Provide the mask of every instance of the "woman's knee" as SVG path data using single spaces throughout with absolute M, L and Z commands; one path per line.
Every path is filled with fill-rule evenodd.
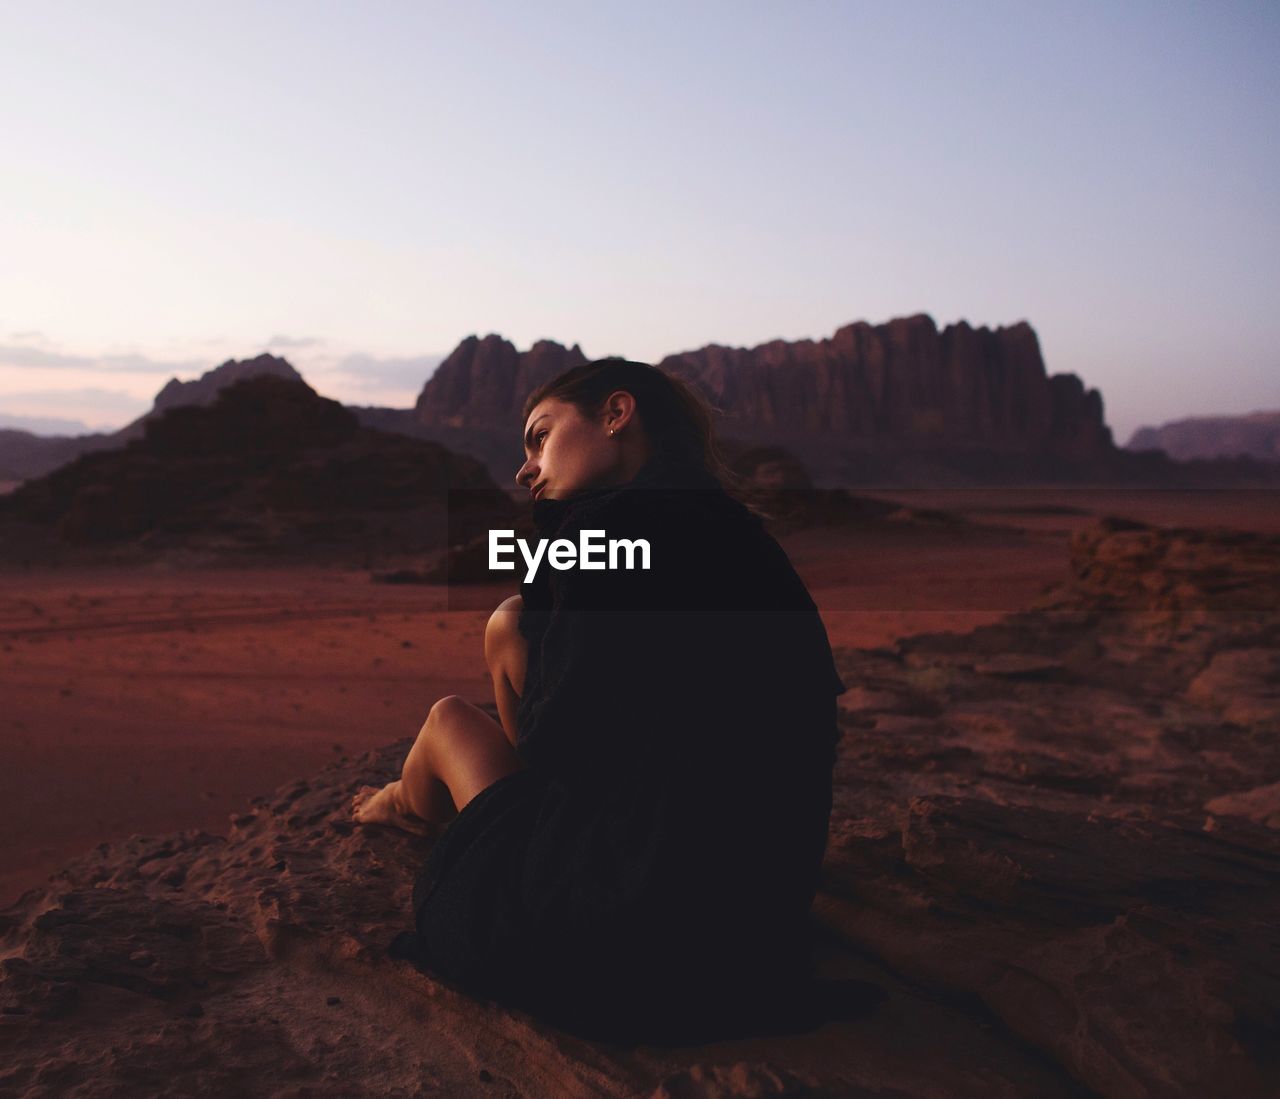
M 499 652 L 512 643 L 515 639 L 520 638 L 518 623 L 523 604 L 522 598 L 518 593 L 502 601 L 495 609 L 487 622 L 485 634 L 485 648 L 487 657 L 491 651 Z
M 434 775 L 446 785 L 458 810 L 477 792 L 520 765 L 502 729 L 485 711 L 458 695 L 449 695 L 441 698 L 432 706 L 419 736 L 422 758 Z
M 469 705 L 460 695 L 448 695 L 437 700 L 431 707 L 417 737 L 417 745 L 420 751 L 426 751 L 429 755 L 434 745 L 449 736 L 449 731 L 459 725 L 458 716 L 462 707 Z
M 429 735 L 432 731 L 456 726 L 460 715 L 473 705 L 459 695 L 453 694 L 439 698 L 431 707 L 420 735 Z
M 507 670 L 512 662 L 520 657 L 524 650 L 525 640 L 519 629 L 519 619 L 523 606 L 522 597 L 517 594 L 503 601 L 492 613 L 486 626 L 484 642 L 485 659 L 491 673 Z

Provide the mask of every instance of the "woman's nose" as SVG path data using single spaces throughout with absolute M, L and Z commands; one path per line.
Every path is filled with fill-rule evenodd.
M 532 479 L 536 468 L 531 461 L 526 461 L 517 474 L 515 479 L 518 486 L 522 487 L 526 487 L 526 481 L 532 484 Z

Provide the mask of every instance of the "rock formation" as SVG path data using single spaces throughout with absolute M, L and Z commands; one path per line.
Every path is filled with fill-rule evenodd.
M 774 341 L 749 349 L 711 347 L 665 358 L 660 365 L 694 379 L 725 411 L 737 434 L 786 440 L 797 434 L 829 436 L 870 449 L 895 451 L 969 449 L 1024 453 L 1042 451 L 1076 459 L 1095 458 L 1112 448 L 1110 434 L 1103 421 L 1101 394 L 1084 388 L 1071 374 L 1048 378 L 1034 330 L 1025 322 L 992 330 L 960 322 L 939 332 L 930 315 L 918 314 L 874 326 L 864 322 L 850 323 L 825 340 Z
M 1098 456 L 1113 447 L 1097 390 L 1086 390 L 1073 375 L 1047 376 L 1035 333 L 1026 322 L 993 330 L 958 323 L 939 332 L 931 316 L 919 314 L 875 326 L 862 321 L 846 326 L 826 340 L 773 341 L 750 349 L 714 345 L 664 358 L 656 365 L 693 380 L 724 412 L 723 424 L 732 436 L 778 441 L 798 434 L 825 436 L 871 448 L 901 450 L 964 448 L 1018 452 L 1045 451 L 1080 460 Z M 533 387 L 586 360 L 577 345 L 570 349 L 544 339 L 522 354 L 507 341 L 491 333 L 482 340 L 470 336 L 445 360 L 423 388 L 414 415 L 422 423 L 453 427 L 490 428 L 518 424 L 523 399 Z
M 527 352 L 517 352 L 513 344 L 496 334 L 490 334 L 481 339 L 470 335 L 443 361 L 426 383 L 415 405 L 414 416 L 422 423 L 452 427 L 508 428 L 515 422 L 517 439 L 523 425 L 520 421 L 521 405 L 529 392 L 565 370 L 588 361 L 576 343 L 570 350 L 551 340 L 538 340 Z
M 112 434 L 98 433 L 76 436 L 62 436 L 38 435 L 28 431 L 16 429 L 0 429 L 0 481 L 17 482 L 41 476 L 73 460 L 81 454 L 121 446 Z
M 719 430 L 726 438 L 783 445 L 799 454 L 823 485 L 856 484 L 894 476 L 947 482 L 947 468 L 959 464 L 965 478 L 981 481 L 993 470 L 1009 475 L 1012 462 L 1029 462 L 1033 470 L 1074 469 L 1103 462 L 1115 449 L 1103 418 L 1102 397 L 1071 375 L 1047 376 L 1034 330 L 1026 322 L 993 330 L 960 322 L 939 332 L 931 316 L 920 314 L 873 326 L 863 321 L 841 328 L 829 340 L 772 341 L 750 349 L 715 346 L 668 356 L 655 364 L 694 382 L 719 409 Z M 466 338 L 425 384 L 413 417 L 443 443 L 518 469 L 522 401 L 535 386 L 586 360 L 577 344 L 569 349 L 544 339 L 522 354 L 499 335 Z M 925 467 L 902 461 L 913 456 L 928 459 Z
M 188 405 L 204 406 L 212 403 L 221 390 L 241 380 L 260 375 L 268 375 L 302 382 L 301 376 L 285 359 L 264 353 L 251 359 L 229 360 L 192 381 L 183 382 L 174 377 L 158 392 L 151 410 L 115 432 L 76 436 L 42 436 L 23 431 L 0 430 L 0 480 L 20 481 L 39 477 L 84 454 L 120 448 L 133 439 L 141 438 L 149 421 L 171 409 Z
M 466 536 L 515 510 L 510 497 L 495 487 L 479 461 L 451 453 L 440 445 L 360 427 L 354 415 L 337 402 L 321 398 L 301 380 L 258 374 L 219 390 L 213 403 L 182 403 L 146 421 L 142 436 L 119 450 L 85 455 L 45 477 L 26 483 L 0 501 L 0 522 L 5 523 L 7 555 L 32 555 L 44 534 L 44 543 L 127 560 L 180 550 L 215 556 L 314 559 L 333 555 L 377 558 L 387 554 L 420 552 Z
M 693 382 L 718 407 L 718 429 L 726 438 L 782 445 L 796 451 L 824 486 L 916 475 L 947 482 L 946 467 L 969 460 L 963 476 L 982 481 L 989 465 L 1009 469 L 1011 461 L 1074 469 L 1103 461 L 1114 450 L 1097 390 L 1087 390 L 1074 375 L 1047 376 L 1035 332 L 1024 321 L 1005 329 L 972 328 L 963 321 L 940 332 L 930 316 L 921 313 L 876 325 L 856 321 L 826 340 L 774 340 L 754 348 L 707 347 L 666 357 L 656 364 Z M 482 458 L 499 448 L 519 454 L 506 432 L 520 421 L 521 402 L 534 386 L 585 360 L 580 349 L 542 340 L 524 354 L 497 335 L 465 339 L 426 384 L 415 407 L 415 421 L 439 430 L 469 430 Z M 927 467 L 903 460 L 927 458 Z
M 1280 1047 L 1280 946 L 1268 930 L 1280 916 L 1280 690 L 1280 538 L 1230 531 L 1167 530 L 1107 519 L 1072 538 L 1074 581 L 1035 608 L 967 635 L 919 636 L 885 650 L 843 653 L 846 733 L 821 912 L 841 933 L 907 973 L 981 1003 L 1103 1095 L 1273 1094 L 1280 1085 L 1280 1067 L 1268 1051 Z
M 939 331 L 930 315 L 918 314 L 875 325 L 857 321 L 824 340 L 772 341 L 753 348 L 707 347 L 668 356 L 656 364 L 692 380 L 717 405 L 718 433 L 729 446 L 778 445 L 798 454 L 820 487 L 938 487 L 1001 484 L 1062 483 L 1199 488 L 1280 484 L 1280 464 L 1251 457 L 1178 462 L 1159 452 L 1116 449 L 1104 420 L 1101 395 L 1070 374 L 1047 375 L 1035 331 L 1025 322 L 993 329 L 958 322 Z M 533 388 L 586 359 L 580 348 L 541 339 L 523 353 L 497 334 L 466 337 L 427 380 L 413 409 L 352 407 L 363 426 L 432 441 L 483 461 L 497 485 L 512 492 L 515 473 L 524 461 L 520 440 L 522 402 Z M 114 434 L 49 439 L 15 431 L 0 431 L 0 482 L 22 480 L 50 471 L 82 452 L 114 448 L 141 436 L 145 421 L 179 404 L 206 404 L 220 388 L 259 372 L 297 380 L 298 374 L 285 360 L 265 353 L 249 360 L 227 362 L 193 382 L 169 381 L 149 413 Z
M 514 476 L 525 460 L 521 442 L 523 424 L 520 413 L 524 399 L 532 389 L 569 368 L 587 361 L 577 344 L 567 349 L 552 340 L 539 340 L 526 352 L 518 352 L 512 343 L 492 332 L 484 337 L 467 336 L 431 375 L 412 409 L 359 408 L 355 410 L 364 425 L 436 441 L 453 450 L 481 458 L 499 487 L 515 492 Z
M 808 527 L 854 525 L 862 529 L 893 516 L 895 525 L 914 520 L 915 510 L 893 503 L 851 493 L 844 489 L 815 487 L 807 469 L 795 455 L 783 447 L 768 445 L 755 446 L 738 444 L 729 449 L 731 470 L 739 478 L 738 495 L 759 513 L 770 531 L 776 535 Z
M 0 1090 L 29 1095 L 206 1094 L 779 1096 L 783 1095 L 1076 1096 L 1272 1096 L 1280 1092 L 1280 801 L 1280 538 L 1225 530 L 1170 530 L 1108 519 L 1073 536 L 1073 579 L 1029 609 L 967 635 L 921 635 L 884 648 L 837 653 L 844 680 L 834 808 L 814 927 L 818 985 L 766 1028 L 681 1047 L 600 1045 L 460 992 L 383 953 L 405 922 L 413 873 L 431 840 L 350 824 L 350 794 L 396 774 L 410 740 L 329 767 L 234 815 L 227 837 L 197 831 L 102 845 L 0 914 Z
M 155 396 L 152 410 L 124 430 L 128 430 L 173 408 L 192 406 L 206 406 L 214 403 L 221 391 L 232 385 L 252 377 L 271 376 L 302 383 L 303 378 L 287 360 L 265 352 L 249 360 L 229 360 L 192 381 L 184 382 L 174 377 Z
M 928 487 L 1060 483 L 1199 488 L 1280 484 L 1280 468 L 1248 458 L 1180 463 L 1156 453 L 1139 454 L 1117 449 L 1104 419 L 1101 395 L 1070 374 L 1047 375 L 1035 331 L 1025 322 L 992 330 L 960 322 L 939 331 L 930 315 L 919 314 L 878 325 L 854 322 L 825 340 L 774 341 L 747 349 L 714 345 L 666 357 L 656 364 L 690 380 L 714 403 L 721 440 L 737 451 L 752 445 L 778 445 L 798 455 L 821 487 Z M 496 334 L 465 339 L 428 380 L 411 414 L 391 409 L 360 409 L 361 422 L 428 438 L 483 460 L 499 484 L 507 488 L 523 460 L 518 438 L 524 397 L 537 385 L 586 360 L 580 349 L 542 340 L 523 353 Z
M 1126 445 L 1129 450 L 1160 450 L 1175 460 L 1227 458 L 1243 455 L 1270 462 L 1280 462 L 1280 411 L 1259 411 L 1242 416 L 1195 417 L 1166 423 L 1158 427 L 1144 427 L 1137 430 Z

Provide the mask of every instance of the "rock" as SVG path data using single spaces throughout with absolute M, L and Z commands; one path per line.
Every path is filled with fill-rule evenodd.
M 979 674 L 1022 679 L 1043 679 L 1052 676 L 1064 667 L 1063 661 L 1021 653 L 1001 653 L 974 666 L 974 670 Z
M 849 697 L 842 700 L 831 828 L 814 915 L 817 986 L 760 1029 L 676 1047 L 600 1045 L 460 991 L 387 956 L 389 942 L 407 927 L 412 880 L 431 839 L 350 824 L 351 793 L 395 776 L 413 738 L 329 766 L 256 801 L 224 837 L 196 831 L 100 845 L 0 915 L 0 1090 L 23 1092 L 343 1094 L 701 1095 L 1272 1096 L 1280 1092 L 1280 828 L 1280 739 L 1260 703 L 1236 710 L 1232 692 L 1265 692 L 1269 655 L 1280 649 L 1280 548 L 1273 537 L 1102 522 L 1074 541 L 1071 579 L 1032 608 L 967 634 L 922 634 L 883 648 L 836 653 Z
M 1126 445 L 1129 450 L 1158 449 L 1178 460 L 1246 455 L 1269 462 L 1280 461 L 1280 411 L 1258 411 L 1248 414 L 1235 416 L 1197 417 L 1170 422 L 1156 427 L 1144 427 L 1137 430 Z
M 218 389 L 211 404 L 181 404 L 146 422 L 142 436 L 120 450 L 91 454 L 0 498 L 0 523 L 12 530 L 22 523 L 44 531 L 55 548 L 123 560 L 145 559 L 179 551 L 236 559 L 289 556 L 320 559 L 358 555 L 367 559 L 430 550 L 453 536 L 467 537 L 495 521 L 508 522 L 516 507 L 475 459 L 454 454 L 437 444 L 360 427 L 355 416 L 336 402 L 321 398 L 306 383 L 266 373 Z
M 568 349 L 552 340 L 539 340 L 521 354 L 512 344 L 493 332 L 481 339 L 473 335 L 464 338 L 427 380 L 415 405 L 415 418 L 421 423 L 452 427 L 506 428 L 513 432 L 514 449 L 518 451 L 520 434 L 523 429 L 521 406 L 526 396 L 534 389 L 574 366 L 585 364 L 588 360 L 577 344 Z
M 284 359 L 265 353 L 246 360 L 229 360 L 192 381 L 182 382 L 174 377 L 158 392 L 151 410 L 116 432 L 73 436 L 36 436 L 24 431 L 0 430 L 0 478 L 20 481 L 39 478 L 83 454 L 119 449 L 132 440 L 143 437 L 148 422 L 173 408 L 211 404 L 223 388 L 249 378 L 265 375 L 301 382 L 301 375 Z
M 710 347 L 665 358 L 659 365 L 695 379 L 716 402 L 734 413 L 735 422 L 789 439 L 808 433 L 835 436 L 870 446 L 923 451 L 975 445 L 983 449 L 1031 452 L 1045 449 L 1075 458 L 1097 457 L 1112 447 L 1110 435 L 1103 422 L 1101 396 L 1078 385 L 1050 385 L 1034 331 L 1027 322 L 993 330 L 960 322 L 939 332 L 931 316 L 918 314 L 874 326 L 864 322 L 850 323 L 825 340 L 774 341 L 749 349 Z
M 1227 720 L 1243 726 L 1263 725 L 1280 730 L 1280 651 L 1271 648 L 1249 647 L 1215 652 L 1205 667 L 1188 685 L 1188 697 L 1213 708 Z
M 1025 471 L 1032 456 L 1045 457 L 1041 473 L 1052 474 L 1055 461 L 1066 465 L 1103 462 L 1116 450 L 1103 419 L 1101 396 L 1070 375 L 1047 376 L 1035 331 L 1025 322 L 992 330 L 961 322 L 939 331 L 929 314 L 917 314 L 874 326 L 858 321 L 821 340 L 773 341 L 748 349 L 715 345 L 667 356 L 655 364 L 694 383 L 717 406 L 722 434 L 789 449 L 833 488 L 880 481 L 886 475 L 906 478 L 908 482 L 964 483 L 1008 476 L 1009 459 L 1017 455 Z M 412 414 L 416 423 L 445 445 L 482 457 L 502 485 L 522 462 L 518 441 L 523 401 L 534 388 L 587 359 L 580 350 L 542 339 L 524 353 L 496 334 L 466 337 L 426 382 Z M 899 460 L 913 454 L 926 459 L 915 464 Z
M 900 505 L 870 497 L 858 496 L 838 488 L 816 488 L 803 462 L 787 449 L 776 446 L 758 446 L 730 443 L 725 448 L 731 473 L 737 480 L 729 487 L 757 511 L 773 533 L 780 534 L 814 526 L 857 525 L 864 526 L 894 518 L 901 510 Z
M 840 653 L 841 673 L 856 701 L 840 718 L 852 730 L 839 747 L 835 811 L 818 908 L 832 930 L 929 986 L 977 998 L 1013 1031 L 1052 1058 L 1101 1095 L 1273 1094 L 1280 1090 L 1280 1068 L 1268 1051 L 1280 1047 L 1280 946 L 1269 931 L 1280 915 L 1280 738 L 1273 708 L 1274 660 L 1280 642 L 1280 538 L 1234 531 L 1167 529 L 1105 519 L 1072 540 L 1072 578 L 1031 609 L 965 635 L 919 635 L 888 650 Z M 874 724 L 851 722 L 870 711 Z
M 227 361 L 194 380 L 185 382 L 172 378 L 155 397 L 152 410 L 135 423 L 141 424 L 173 408 L 212 405 L 223 390 L 239 382 L 253 377 L 270 376 L 294 382 L 303 382 L 303 378 L 287 360 L 267 353 L 263 353 L 251 359 Z M 141 435 L 142 431 L 126 432 L 126 436 L 135 437 Z
M 1280 829 L 1280 781 L 1238 792 L 1221 795 L 1206 802 L 1204 807 L 1211 814 L 1239 816 L 1257 822 L 1274 829 Z
M 1081 1091 L 1068 1077 L 985 1025 L 912 989 L 836 941 L 815 943 L 820 983 L 808 1004 L 783 1006 L 774 1027 L 737 1036 L 751 1053 L 726 1061 L 722 1045 L 607 1047 L 553 1029 L 526 1014 L 473 998 L 386 955 L 391 938 L 408 926 L 412 878 L 431 841 L 388 829 L 345 828 L 352 790 L 397 774 L 412 737 L 356 759 L 336 762 L 305 781 L 285 785 L 225 838 L 194 832 L 101 845 L 0 916 L 0 1019 L 0 1091 L 91 1090 L 95 1094 L 331 1094 L 520 1094 L 525 1096 L 883 1094 L 886 1080 L 904 1094 L 954 1095 L 956 1080 L 974 1080 L 981 1095 L 1075 1097 Z M 182 887 L 170 890 L 140 871 L 156 860 L 175 860 L 187 869 Z M 143 951 L 155 959 L 143 968 L 131 960 Z

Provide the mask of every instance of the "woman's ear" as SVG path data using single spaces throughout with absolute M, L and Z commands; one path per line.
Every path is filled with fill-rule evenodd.
M 616 390 L 606 398 L 604 423 L 610 434 L 615 435 L 623 429 L 632 419 L 635 412 L 636 402 L 634 396 L 626 390 Z

